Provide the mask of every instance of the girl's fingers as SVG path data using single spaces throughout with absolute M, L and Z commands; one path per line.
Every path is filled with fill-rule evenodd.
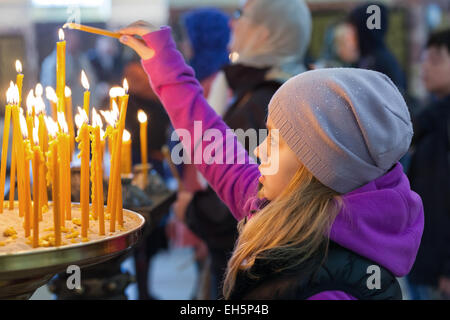
M 137 39 L 132 36 L 127 35 L 123 35 L 125 36 L 120 37 L 120 42 L 128 46 L 134 50 L 135 50 L 138 55 L 144 60 L 145 60 L 149 59 L 153 57 L 155 53 L 155 51 L 147 46 L 144 41 Z

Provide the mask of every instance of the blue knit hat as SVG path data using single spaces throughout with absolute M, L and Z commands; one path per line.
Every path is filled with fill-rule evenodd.
M 190 41 L 194 52 L 194 56 L 189 62 L 196 74 L 197 79 L 202 80 L 213 74 L 219 70 L 225 65 L 229 63 L 229 56 L 227 47 L 230 39 L 229 17 L 218 9 L 210 8 L 203 8 L 186 13 L 182 18 Z

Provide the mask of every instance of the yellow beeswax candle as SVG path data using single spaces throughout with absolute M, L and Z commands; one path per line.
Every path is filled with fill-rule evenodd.
M 89 168 L 90 146 L 90 136 L 88 122 L 88 118 L 86 113 L 83 109 L 79 108 L 79 113 L 75 116 L 75 121 L 79 130 L 78 136 L 77 137 L 78 147 L 80 150 L 80 154 L 78 155 L 81 159 L 81 189 L 80 200 L 82 220 L 82 231 L 81 236 L 86 239 L 89 226 Z
M 114 159 L 115 165 L 113 175 L 112 202 L 111 204 L 112 208 L 111 210 L 110 231 L 115 233 L 115 226 L 116 220 L 118 215 L 119 207 L 122 207 L 122 203 L 119 203 L 121 197 L 119 197 L 118 193 L 120 189 L 118 186 L 121 183 L 120 174 L 121 152 L 120 152 L 122 145 L 122 138 L 125 126 L 125 122 L 128 103 L 128 93 L 119 98 L 120 106 L 120 114 L 118 128 L 118 133 L 116 138 L 115 145 L 116 152 L 114 152 L 115 157 Z M 128 92 L 128 85 L 125 79 L 124 82 L 124 87 L 126 87 L 125 91 Z
M 52 187 L 53 211 L 53 217 L 55 242 L 55 246 L 61 246 L 61 225 L 60 218 L 61 220 L 60 207 L 59 186 L 59 181 L 58 154 L 58 149 L 57 140 L 55 136 L 55 139 L 52 139 L 49 144 L 49 148 L 50 150 L 48 154 L 49 162 L 49 174 L 51 175 Z
M 65 110 L 66 120 L 68 124 L 69 133 L 70 149 L 70 158 L 71 160 L 75 149 L 75 135 L 73 117 L 73 112 L 72 107 L 73 109 L 72 101 L 71 90 L 70 88 L 66 86 L 65 91 Z
M 147 150 L 147 123 L 148 125 L 147 117 L 146 113 L 142 110 L 138 110 L 138 120 L 140 124 L 140 141 L 141 155 L 142 171 L 144 179 L 144 184 L 142 185 L 146 186 L 147 184 L 148 166 L 147 162 L 148 157 Z
M 132 163 L 132 158 L 131 154 L 132 146 L 132 142 L 130 133 L 126 130 L 124 130 L 122 142 L 122 152 L 121 173 L 124 174 L 129 174 L 131 173 Z
M 61 40 L 57 42 L 57 52 L 56 75 L 56 85 L 57 107 L 57 112 L 64 112 L 65 87 L 66 68 L 65 64 L 66 60 L 66 42 L 64 39 L 64 33 L 62 29 L 59 29 L 59 40 Z
M 34 164 L 33 177 L 33 239 L 32 243 L 34 248 L 39 247 L 39 226 L 41 205 L 40 202 L 40 194 L 39 189 L 41 176 L 40 171 L 44 160 L 37 141 L 36 142 L 37 145 L 33 148 L 33 160 Z
M 89 82 L 85 73 L 84 70 L 82 70 L 81 75 L 81 83 L 85 90 L 84 95 L 83 108 L 86 113 L 86 114 L 89 118 L 89 110 L 90 106 L 89 105 L 90 101 Z
M 5 114 L 5 120 L 3 130 L 2 153 L 1 158 L 0 181 L 0 213 L 3 213 L 4 194 L 6 174 L 6 166 L 8 150 L 9 140 L 10 121 L 11 117 L 11 108 L 10 103 L 12 103 L 12 91 L 14 87 L 10 85 L 10 87 L 7 91 L 7 101 L 8 105 L 6 105 Z
M 23 82 L 24 76 L 22 72 L 22 65 L 20 61 L 21 60 L 16 60 L 16 64 L 15 62 L 17 74 L 16 79 L 16 84 L 18 89 L 19 97 L 18 106 L 21 107 L 22 97 L 22 92 Z

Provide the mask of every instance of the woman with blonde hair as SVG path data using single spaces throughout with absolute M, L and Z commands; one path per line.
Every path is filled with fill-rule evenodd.
M 398 161 L 408 149 L 413 133 L 408 109 L 400 93 L 388 77 L 378 72 L 356 69 L 324 69 L 306 72 L 290 79 L 276 92 L 269 104 L 267 126 L 269 130 L 267 137 L 255 151 L 261 162 L 260 167 L 252 160 L 222 120 L 208 105 L 202 94 L 200 85 L 176 48 L 169 27 L 157 29 L 147 23 L 137 22 L 121 30 L 121 42 L 136 50 L 141 57 L 152 86 L 164 105 L 175 128 L 191 135 L 183 135 L 181 140 L 186 151 L 199 170 L 230 209 L 240 226 L 239 237 L 227 268 L 223 292 L 226 299 L 401 299 L 402 294 L 396 277 L 407 275 L 415 259 L 423 228 L 423 209 L 420 197 L 412 191 Z M 263 186 L 258 195 L 258 184 Z

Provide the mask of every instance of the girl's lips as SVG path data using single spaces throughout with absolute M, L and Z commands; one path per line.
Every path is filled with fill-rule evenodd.
M 263 182 L 265 178 L 265 177 L 261 175 L 258 180 L 259 180 L 260 183 L 264 183 Z

